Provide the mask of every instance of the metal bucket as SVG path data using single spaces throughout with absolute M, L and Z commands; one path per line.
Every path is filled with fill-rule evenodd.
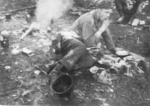
M 70 97 L 71 94 L 73 90 L 73 83 L 72 78 L 68 75 L 64 74 L 60 76 L 54 81 L 54 82 L 51 86 L 51 88 L 55 94 L 56 94 L 60 97 Z

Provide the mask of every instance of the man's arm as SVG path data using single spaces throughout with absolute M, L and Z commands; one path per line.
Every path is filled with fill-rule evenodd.
M 116 51 L 113 39 L 112 40 L 112 36 L 109 30 L 109 28 L 105 29 L 107 30 L 102 34 L 102 37 L 108 50 L 112 52 L 110 53 L 116 54 Z
M 108 27 L 110 22 L 109 19 L 105 19 L 102 23 L 101 27 L 100 27 L 96 33 L 94 34 L 97 38 L 101 38 L 100 37 L 103 32 L 105 32 Z

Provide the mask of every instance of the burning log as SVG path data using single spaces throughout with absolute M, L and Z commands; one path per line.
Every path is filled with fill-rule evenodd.
M 26 30 L 26 32 L 19 38 L 22 39 L 26 36 L 32 31 L 35 30 L 39 30 L 40 26 L 37 22 L 35 22 L 31 24 L 28 30 Z

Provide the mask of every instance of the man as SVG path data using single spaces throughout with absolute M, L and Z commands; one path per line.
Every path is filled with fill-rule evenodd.
M 97 9 L 92 11 L 91 11 L 80 16 L 73 24 L 72 29 L 81 37 L 83 41 L 87 48 L 88 47 L 92 47 L 97 45 L 100 41 L 101 37 L 102 37 L 106 45 L 107 49 L 111 51 L 111 52 L 115 54 L 115 52 L 116 52 L 114 43 L 108 27 L 109 27 L 109 22 L 110 24 L 109 17 L 112 11 L 113 10 L 108 9 Z
M 116 8 L 120 16 L 120 17 L 117 22 L 118 23 L 127 24 L 135 13 L 136 13 L 140 4 L 141 4 L 142 0 L 115 0 L 115 2 Z
M 61 54 L 62 56 L 62 57 L 58 62 L 54 69 L 49 73 L 51 80 L 51 82 L 55 82 L 53 81 L 61 74 L 65 71 L 69 72 L 75 70 L 81 69 L 85 69 L 90 67 L 94 64 L 95 60 L 94 59 L 90 54 L 86 48 L 86 45 L 81 41 L 79 36 L 74 32 L 70 31 L 63 31 L 65 32 L 61 32 L 56 35 L 52 37 L 51 36 L 52 43 L 52 47 L 51 45 L 50 50 L 51 56 L 54 52 L 56 55 Z M 56 56 L 55 56 L 56 58 L 58 57 Z M 53 56 L 54 58 L 54 55 Z

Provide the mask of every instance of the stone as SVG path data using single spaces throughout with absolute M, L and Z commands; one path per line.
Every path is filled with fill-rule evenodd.
M 106 71 L 102 71 L 98 77 L 97 81 L 101 83 L 103 83 L 111 85 L 112 84 L 111 80 L 108 76 Z
M 21 51 L 21 50 L 14 48 L 16 49 L 14 49 L 10 52 L 14 55 L 16 55 L 20 53 Z
M 90 72 L 94 74 L 97 73 L 97 72 L 99 68 L 95 66 L 94 66 L 90 68 Z
M 7 31 L 5 30 L 1 32 L 2 37 L 3 36 L 7 36 L 6 37 L 10 36 L 11 32 L 12 31 Z
M 11 67 L 9 66 L 5 66 L 6 71 L 7 70 L 11 69 Z
M 141 25 L 145 25 L 145 21 L 144 20 L 140 20 L 139 24 Z
M 34 73 L 35 75 L 39 75 L 41 71 L 39 70 L 35 70 Z

